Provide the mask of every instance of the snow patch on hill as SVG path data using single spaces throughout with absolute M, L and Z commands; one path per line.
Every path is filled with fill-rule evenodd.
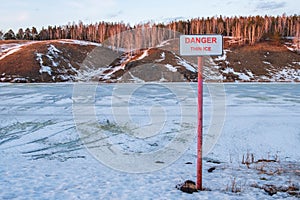
M 142 55 L 136 58 L 136 60 L 141 60 L 148 56 L 149 55 L 148 51 L 150 50 L 148 49 L 146 50 L 144 50 Z
M 36 60 L 39 62 L 40 66 L 40 71 L 39 69 L 40 74 L 46 73 L 51 77 L 52 81 L 56 81 L 58 80 L 63 81 L 74 80 L 74 75 L 77 74 L 77 69 L 74 67 L 72 65 L 69 61 L 62 56 L 62 51 L 61 51 L 56 47 L 52 44 L 48 45 L 48 46 L 46 54 L 42 53 L 36 53 Z M 62 60 L 67 62 L 67 64 L 68 68 L 60 66 Z
M 10 55 L 15 53 L 16 52 L 17 52 L 25 46 L 31 44 L 36 43 L 34 42 L 25 42 L 21 43 L 17 43 L 1 44 L 0 47 L 0 60 L 1 60 Z
M 102 73 L 103 68 L 99 68 L 95 69 L 95 68 L 82 67 L 80 62 L 78 62 L 72 57 L 70 52 L 65 52 L 57 47 L 55 43 L 51 43 L 51 40 L 47 45 L 47 52 L 42 53 L 37 51 L 36 55 L 36 59 L 40 65 L 40 69 L 39 71 L 41 75 L 45 73 L 49 75 L 54 82 L 59 81 L 85 81 L 96 80 L 98 79 L 98 75 Z M 72 44 L 82 46 L 87 46 L 89 45 L 97 47 L 101 47 L 103 45 L 95 43 L 85 41 L 73 40 L 59 40 L 58 43 L 63 44 Z
M 165 52 L 162 52 L 160 56 L 160 59 L 156 59 L 155 62 L 161 62 L 165 60 Z
M 226 61 L 227 59 L 227 53 L 232 51 L 230 50 L 227 49 L 223 50 L 223 55 L 222 56 L 218 56 L 218 57 L 213 60 L 215 61 Z
M 0 56 L 1 54 L 0 60 L 1 60 L 6 57 L 20 50 L 20 49 L 22 45 L 15 45 L 12 47 L 5 48 L 7 47 L 2 48 L 5 50 L 2 50 Z
M 40 65 L 41 68 L 39 72 L 42 74 L 43 73 L 48 73 L 50 77 L 51 75 L 52 77 L 52 67 L 57 67 L 59 66 L 59 62 L 55 62 L 54 59 L 59 57 L 59 53 L 61 53 L 61 51 L 57 49 L 54 45 L 50 44 L 49 48 L 48 46 L 48 51 L 46 55 L 45 55 L 41 53 L 36 53 L 37 59 L 35 60 L 39 61 Z M 45 56 L 50 60 L 51 64 L 52 65 L 44 65 L 43 56 Z
M 252 77 L 253 79 L 253 74 L 250 70 L 249 73 L 246 74 L 241 72 L 235 72 L 233 68 L 228 67 L 224 70 L 221 70 L 222 72 L 226 74 L 230 74 L 230 73 L 238 76 L 238 78 L 242 81 L 250 81 L 251 79 Z
M 280 81 L 289 82 L 295 82 L 293 81 L 299 82 L 300 80 L 300 69 L 291 68 L 291 66 L 287 66 L 279 70 L 275 68 L 272 64 L 272 63 L 265 61 L 263 61 L 264 64 L 269 65 L 270 69 L 267 70 L 268 72 L 267 76 L 263 76 L 264 80 L 272 82 L 282 82 Z M 294 64 L 299 65 L 299 62 L 291 62 Z
M 148 49 L 143 49 L 136 52 L 128 52 L 124 53 L 109 66 L 103 68 L 99 81 L 104 82 L 111 82 L 124 81 L 122 77 L 124 74 L 129 73 L 126 79 L 130 82 L 139 82 L 147 80 L 151 76 L 151 80 L 159 82 L 173 81 L 176 79 L 178 82 L 178 74 L 186 74 L 184 73 L 193 74 L 196 78 L 197 71 L 193 65 L 184 59 L 180 57 L 174 53 L 169 51 L 156 48 L 146 48 Z M 143 65 L 143 69 L 139 68 L 139 70 L 145 70 L 148 72 L 143 72 L 138 75 L 134 72 L 136 67 L 138 67 Z M 162 67 L 160 72 L 157 71 L 159 67 Z M 187 79 L 188 81 L 191 76 L 192 75 L 188 75 Z M 161 76 L 157 75 L 153 75 L 157 73 L 161 74 Z M 174 76 L 170 75 L 174 72 Z M 182 81 L 184 81 L 182 77 Z
M 192 66 L 194 65 L 192 65 L 182 58 L 173 53 L 175 57 L 177 60 L 177 64 L 182 66 L 186 68 L 185 69 L 191 72 L 195 73 L 198 71 Z
M 75 44 L 83 46 L 90 45 L 102 47 L 102 44 L 97 43 L 93 42 L 78 40 L 63 39 L 58 41 L 61 43 L 66 44 Z
M 173 72 L 177 72 L 177 69 L 173 66 L 169 64 L 166 64 L 165 66 L 169 71 Z
M 271 76 L 270 81 L 288 81 L 292 82 L 295 81 L 300 81 L 300 69 L 296 69 L 290 68 L 285 67 L 285 68 L 279 71 L 273 71 L 275 72 L 270 71 L 269 73 Z

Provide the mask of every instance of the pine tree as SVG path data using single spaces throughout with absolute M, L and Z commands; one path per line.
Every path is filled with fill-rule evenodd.
M 7 33 L 4 34 L 4 39 L 7 40 L 15 40 L 16 38 L 15 34 L 11 28 Z

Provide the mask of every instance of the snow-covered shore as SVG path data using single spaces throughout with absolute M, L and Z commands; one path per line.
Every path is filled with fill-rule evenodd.
M 279 187 L 300 186 L 300 143 L 299 123 L 300 115 L 300 85 L 295 83 L 273 84 L 251 84 L 224 84 L 225 119 L 221 134 L 213 148 L 204 158 L 203 186 L 211 190 L 190 194 L 184 193 L 174 188 L 177 184 L 196 179 L 196 140 L 190 143 L 185 143 L 187 149 L 179 159 L 157 171 L 146 173 L 129 173 L 115 170 L 103 164 L 92 155 L 84 146 L 77 131 L 73 116 L 74 84 L 0 84 L 0 199 L 284 199 L 296 198 L 286 192 L 278 192 L 272 196 L 259 187 L 266 185 L 275 185 Z M 177 118 L 168 114 L 168 109 L 172 109 L 171 114 L 183 114 L 180 110 L 173 109 L 183 104 L 178 104 L 179 100 L 187 101 L 191 108 L 190 112 L 194 112 L 197 100 L 196 96 L 188 96 L 184 99 L 185 94 L 174 96 L 173 84 L 163 85 L 151 83 L 147 84 L 147 90 L 137 87 L 136 93 L 126 94 L 118 93 L 116 104 L 112 103 L 113 92 L 116 88 L 114 84 L 101 84 L 97 86 L 94 103 L 97 117 L 101 128 L 106 131 L 125 135 L 121 139 L 130 138 L 119 145 L 123 148 L 127 148 L 135 152 L 142 151 L 155 151 L 171 141 L 174 135 L 170 134 L 179 128 L 171 122 L 176 122 Z M 120 106 L 124 98 L 130 99 L 132 119 L 139 119 L 141 124 L 146 123 L 151 115 L 151 107 L 161 106 L 166 113 L 164 117 L 168 125 L 159 133 L 148 140 L 130 136 L 130 125 L 126 126 L 114 124 L 114 115 L 122 114 L 110 110 L 115 106 Z M 212 123 L 213 105 L 212 94 L 209 88 L 211 84 L 204 84 L 204 131 L 205 135 Z M 196 119 L 186 124 L 180 124 L 196 134 Z M 254 160 L 248 164 L 241 163 L 253 155 Z M 193 83 L 189 86 L 196 91 L 197 85 Z M 115 135 L 110 135 L 111 142 L 115 142 Z M 271 162 L 257 162 L 262 159 L 268 160 Z M 215 167 L 211 174 L 206 170 Z M 164 159 L 159 161 L 164 166 Z M 142 115 L 143 111 L 150 115 Z

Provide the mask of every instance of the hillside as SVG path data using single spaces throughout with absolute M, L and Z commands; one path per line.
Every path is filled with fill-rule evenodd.
M 19 40 L 12 40 L 8 41 L 0 41 L 0 82 L 54 82 L 77 81 L 122 82 L 146 82 L 153 81 L 168 82 L 197 81 L 197 61 L 195 57 L 180 57 L 178 54 L 178 41 L 174 40 L 166 41 L 162 44 L 154 48 L 142 49 L 137 52 L 117 52 L 96 43 L 74 40 L 25 41 Z M 231 38 L 225 38 L 225 48 L 223 56 L 213 57 L 205 57 L 204 76 L 205 81 L 213 82 L 220 81 L 228 82 L 237 81 L 262 81 L 266 82 L 273 81 L 300 81 L 300 55 L 294 52 L 292 43 L 288 40 L 280 44 L 268 41 L 249 46 L 248 45 L 240 46 L 231 45 L 235 41 Z
M 224 78 L 223 81 L 235 81 L 237 80 L 244 81 L 295 81 L 300 82 L 300 55 L 295 52 L 294 47 L 287 39 L 284 43 L 280 44 L 269 41 L 270 42 L 262 42 L 255 45 L 246 46 L 238 47 L 231 47 L 226 50 L 222 59 L 218 58 L 214 60 L 220 67 L 219 69 L 222 74 Z
M 102 49 L 102 53 L 105 57 L 104 61 L 108 59 L 105 51 L 109 51 L 109 54 L 116 56 L 116 54 L 110 50 L 105 48 L 101 48 L 99 44 L 81 41 L 65 40 L 37 41 L 27 42 L 29 41 L 16 41 L 13 40 L 9 41 L 1 41 L 0 65 L 1 82 L 53 82 L 74 81 L 78 80 L 78 77 L 83 77 L 85 72 L 83 68 L 81 67 L 83 62 L 87 56 L 95 47 L 99 47 L 98 50 Z M 92 76 L 88 78 L 92 78 Z

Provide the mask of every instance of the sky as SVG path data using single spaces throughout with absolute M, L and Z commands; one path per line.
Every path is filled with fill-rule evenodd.
M 77 23 L 81 21 L 86 24 L 94 23 L 102 21 L 111 22 L 120 22 L 129 23 L 132 25 L 142 22 L 152 21 L 157 22 L 161 22 L 179 19 L 188 19 L 198 17 L 202 17 L 225 16 L 229 17 L 233 16 L 274 15 L 276 16 L 285 13 L 288 15 L 300 14 L 300 1 L 296 0 L 211 0 L 207 1 L 199 0 L 184 0 L 180 1 L 176 0 L 50 0 L 0 0 L 0 31 L 5 32 L 11 29 L 16 32 L 21 28 L 25 29 L 35 27 L 39 30 L 43 27 L 65 25 L 73 22 Z

